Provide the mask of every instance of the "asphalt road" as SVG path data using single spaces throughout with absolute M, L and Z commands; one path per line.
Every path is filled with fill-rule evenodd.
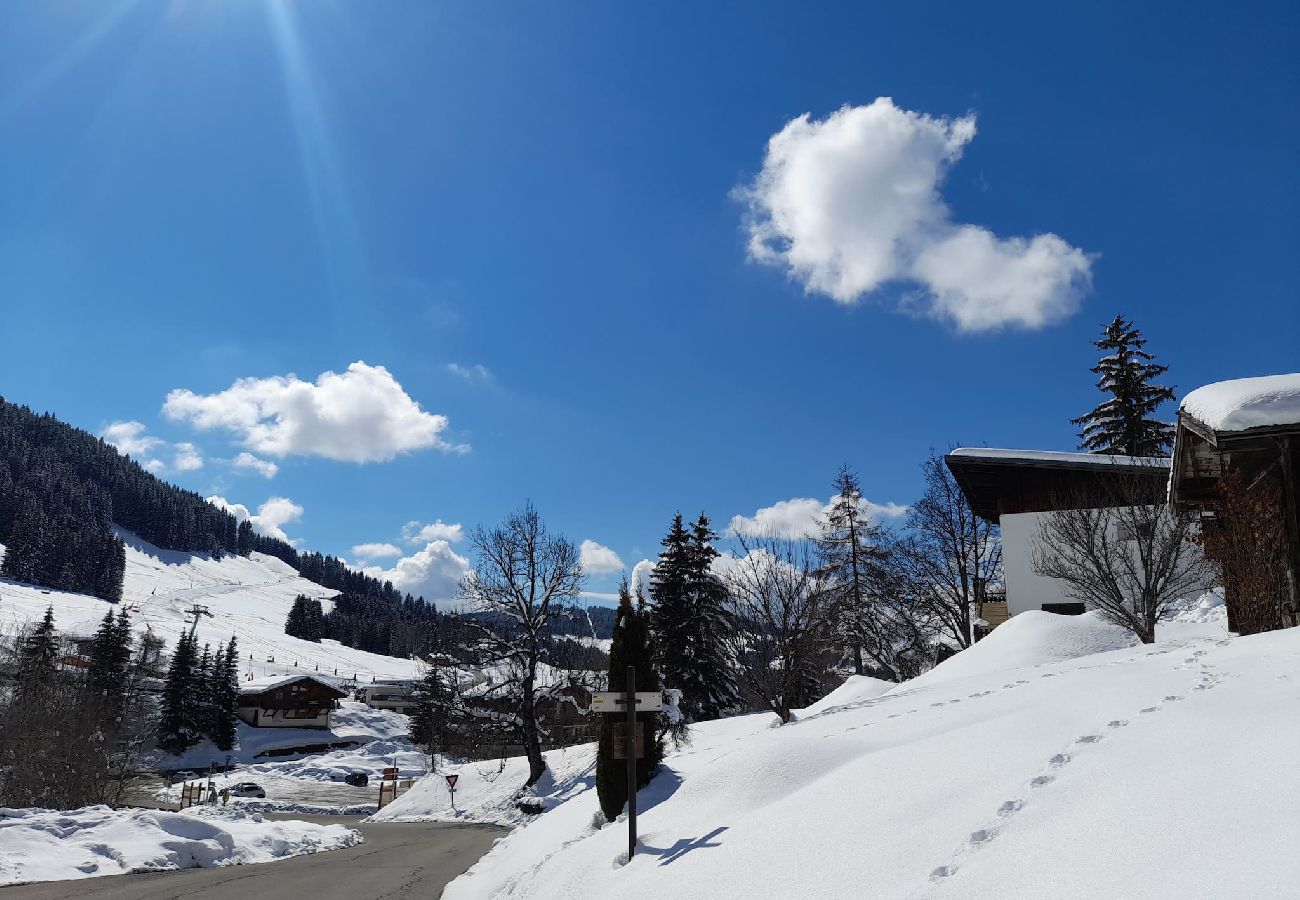
M 403 898 L 437 899 L 445 885 L 475 863 L 507 830 L 490 826 L 436 824 L 363 823 L 354 817 L 267 815 L 271 818 L 296 819 L 358 828 L 365 835 L 365 843 L 355 847 L 253 865 L 86 878 L 73 881 L 43 882 L 0 888 L 0 900 L 61 900 L 65 898 L 100 898 L 107 900 L 276 900 L 399 900 Z

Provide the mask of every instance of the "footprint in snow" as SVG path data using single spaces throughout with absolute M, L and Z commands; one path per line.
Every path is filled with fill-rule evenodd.
M 1144 708 L 1139 711 L 1140 714 L 1146 714 L 1151 713 L 1156 711 L 1161 707 L 1157 706 L 1152 706 L 1150 707 Z
M 1119 728 L 1124 727 L 1128 724 L 1128 720 L 1119 719 L 1115 720 L 1112 720 L 1106 724 L 1111 728 Z
M 1087 735 L 1081 736 L 1076 739 L 1076 743 L 1083 744 L 1090 744 L 1098 742 L 1101 740 L 1101 735 L 1091 734 L 1093 735 Z
M 1164 698 L 1165 702 L 1170 702 L 1179 701 L 1185 698 L 1179 695 L 1169 695 Z
M 1049 765 L 1055 768 L 1063 766 L 1070 761 L 1071 757 L 1067 754 L 1055 754 L 1049 761 Z
M 973 845 L 978 845 L 987 842 L 993 837 L 993 833 L 988 829 L 981 829 L 972 833 L 969 839 L 969 843 Z
M 1055 677 L 1056 673 L 1055 673 L 1047 672 L 1049 673 L 1044 673 L 1039 677 L 1046 678 L 1051 677 Z
M 957 870 L 955 866 L 939 866 L 932 871 L 931 878 L 936 880 L 949 877 L 954 874 Z
M 1005 801 L 998 809 L 998 815 L 1003 817 L 1011 815 L 1020 810 L 1024 804 L 1023 800 L 1018 799 Z
M 1049 775 L 1040 775 L 1031 780 L 1030 785 L 1032 787 L 1041 787 L 1051 783 L 1055 779 Z

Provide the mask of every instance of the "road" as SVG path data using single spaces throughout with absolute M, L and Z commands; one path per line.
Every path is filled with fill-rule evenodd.
M 99 900 L 294 900 L 400 900 L 404 898 L 437 899 L 446 884 L 475 863 L 507 830 L 491 826 L 436 824 L 362 823 L 356 817 L 291 815 L 266 817 L 303 820 L 326 824 L 343 824 L 361 830 L 366 842 L 356 847 L 254 865 L 87 878 L 73 881 L 37 883 L 0 888 L 0 900 L 59 900 L 84 897 Z

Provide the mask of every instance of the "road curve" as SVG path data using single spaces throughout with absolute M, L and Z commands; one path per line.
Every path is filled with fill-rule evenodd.
M 350 848 L 253 865 L 86 878 L 73 881 L 31 883 L 0 888 L 0 900 L 62 900 L 66 898 L 94 898 L 98 900 L 343 900 L 398 900 L 405 897 L 426 900 L 439 897 L 445 885 L 475 863 L 507 830 L 491 826 L 446 824 L 363 823 L 354 817 L 285 816 L 289 818 L 358 828 L 365 835 L 365 843 Z

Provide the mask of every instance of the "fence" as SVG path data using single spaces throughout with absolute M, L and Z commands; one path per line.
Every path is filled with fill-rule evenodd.
M 215 789 L 209 790 L 209 783 L 202 781 L 198 781 L 193 783 L 185 782 L 182 787 L 180 803 L 180 809 L 184 809 L 194 805 L 212 802 L 215 796 Z
M 414 783 L 415 779 L 411 778 L 396 780 L 381 780 L 379 790 L 378 808 L 382 809 L 386 805 L 392 802 L 399 796 L 406 792 Z

